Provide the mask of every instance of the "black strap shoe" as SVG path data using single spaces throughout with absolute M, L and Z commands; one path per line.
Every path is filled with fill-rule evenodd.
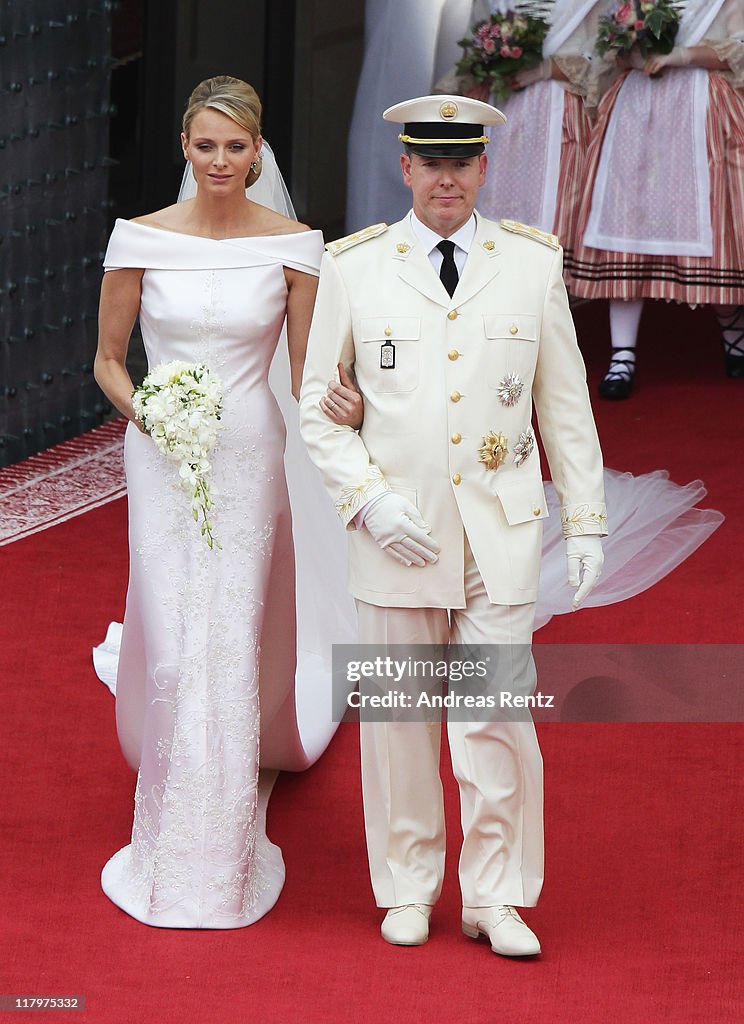
M 722 334 L 726 375 L 730 378 L 739 379 L 744 378 L 744 306 L 737 306 L 730 315 L 717 314 Z
M 599 385 L 599 394 L 601 398 L 608 400 L 625 400 L 631 395 L 634 386 L 635 358 L 634 351 L 631 358 L 622 358 L 615 355 L 619 352 L 632 352 L 632 350 L 620 347 L 612 347 L 611 354 L 610 368 Z

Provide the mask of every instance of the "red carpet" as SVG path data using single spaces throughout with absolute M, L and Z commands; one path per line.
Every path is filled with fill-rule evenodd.
M 123 464 L 123 436 L 127 421 L 119 417 L 83 435 L 53 447 L 0 471 L 0 546 L 9 544 L 65 521 L 124 495 L 126 491 Z
M 381 942 L 366 870 L 355 729 L 345 725 L 320 763 L 304 775 L 281 778 L 270 809 L 270 835 L 284 848 L 288 882 L 276 910 L 252 928 L 226 933 L 169 932 L 145 928 L 120 913 L 100 892 L 97 875 L 108 856 L 126 841 L 131 824 L 133 777 L 123 764 L 114 735 L 112 700 L 93 674 L 89 648 L 123 610 L 126 567 L 124 502 L 118 501 L 1 549 L 0 694 L 5 740 L 0 757 L 2 799 L 0 995 L 82 995 L 87 1001 L 82 1019 L 103 1023 L 259 1021 L 263 1024 L 407 1021 L 416 1022 L 621 1024 L 737 1022 L 742 1019 L 742 751 L 744 731 L 739 725 L 553 725 L 540 728 L 546 767 L 547 883 L 539 906 L 527 915 L 543 941 L 545 955 L 536 963 L 509 962 L 460 935 L 456 873 L 458 835 L 456 793 L 447 785 L 450 843 L 448 876 L 427 947 L 399 950 Z M 630 402 L 596 408 L 608 466 L 640 472 L 663 465 L 679 483 L 701 475 L 710 489 L 708 504 L 725 512 L 728 520 L 688 562 L 650 592 L 618 606 L 553 619 L 537 639 L 556 642 L 741 643 L 742 615 L 739 409 L 744 395 L 742 383 L 724 380 L 709 315 L 663 307 L 643 330 L 638 393 Z M 605 332 L 601 308 L 577 313 L 594 379 L 604 358 Z M 663 364 L 681 326 L 691 338 L 668 371 Z M 36 1019 L 38 1014 L 20 1013 L 9 1019 Z

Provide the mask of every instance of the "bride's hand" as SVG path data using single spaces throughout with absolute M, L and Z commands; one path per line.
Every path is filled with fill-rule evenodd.
M 142 420 L 134 413 L 131 421 L 137 428 L 140 432 L 148 436 L 149 436 L 149 432 L 146 427 Z
M 361 427 L 364 416 L 364 409 L 362 396 L 340 362 L 338 366 L 340 382 L 333 381 L 329 382 L 326 394 L 320 401 L 320 406 L 327 417 L 337 424 L 348 426 L 357 431 Z

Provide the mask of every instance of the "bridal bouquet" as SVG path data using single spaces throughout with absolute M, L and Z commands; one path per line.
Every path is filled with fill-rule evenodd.
M 210 549 L 221 544 L 214 539 L 209 513 L 213 506 L 210 490 L 211 464 L 208 457 L 215 446 L 219 430 L 223 398 L 221 382 L 205 365 L 173 361 L 156 366 L 133 393 L 132 400 L 135 414 L 160 451 L 178 465 L 181 486 L 190 497 L 193 519 L 198 522 L 201 516 L 201 533 Z
M 459 41 L 464 53 L 456 68 L 457 75 L 470 75 L 479 83 L 488 83 L 493 97 L 498 100 L 505 99 L 512 94 L 511 79 L 518 71 L 535 67 L 542 62 L 542 45 L 549 28 L 548 16 L 554 0 L 515 0 L 514 5 L 503 13 L 495 12 L 486 19 L 473 25 L 469 36 Z
M 612 53 L 618 56 L 627 56 L 634 45 L 638 45 L 641 55 L 645 59 L 654 53 L 667 54 L 673 49 L 682 12 L 683 0 L 619 0 L 612 5 L 608 14 L 601 18 L 596 47 L 600 54 Z

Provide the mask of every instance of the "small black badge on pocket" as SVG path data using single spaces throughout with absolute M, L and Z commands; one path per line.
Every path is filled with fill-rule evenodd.
M 390 369 L 395 368 L 395 346 L 389 341 L 387 341 L 381 345 L 380 360 L 380 367 L 383 369 Z

